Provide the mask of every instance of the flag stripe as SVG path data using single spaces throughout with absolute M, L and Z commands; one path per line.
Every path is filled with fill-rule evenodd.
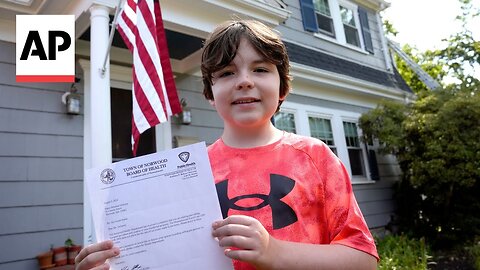
M 145 80 L 145 83 L 151 84 L 152 89 L 155 89 L 155 92 L 152 91 L 149 97 L 153 98 L 153 94 L 154 95 L 159 98 L 160 103 L 157 103 L 157 99 L 154 100 L 157 105 L 162 107 L 164 115 L 167 111 L 165 109 L 165 97 L 163 94 L 162 86 L 164 89 L 164 84 L 162 84 L 162 79 L 160 76 L 162 69 L 160 61 L 160 57 L 157 49 L 155 37 L 149 34 L 149 30 L 141 31 L 140 30 L 148 29 L 148 24 L 146 20 L 138 19 L 137 24 L 139 37 L 136 41 L 136 47 L 138 51 L 139 59 L 142 63 L 146 71 L 141 75 L 150 77 L 148 78 L 142 77 L 141 79 Z M 151 14 L 144 14 L 143 18 L 148 18 L 152 19 Z M 142 6 L 143 5 L 139 5 L 140 11 Z
M 153 65 L 153 59 L 149 57 L 149 54 L 147 49 L 142 41 L 137 42 L 138 54 L 135 64 L 140 65 L 138 68 L 144 71 L 139 78 L 139 80 L 156 91 L 151 91 L 149 96 L 149 100 L 162 108 L 163 112 L 161 113 L 165 114 L 165 108 L 164 110 L 165 103 L 163 93 L 161 89 L 162 85 L 160 80 L 159 75 Z
M 164 81 L 163 74 L 163 70 L 160 56 L 159 52 L 157 32 L 156 28 L 152 27 L 154 25 L 158 26 L 154 20 L 154 16 L 153 1 L 151 7 L 147 6 L 147 2 L 143 1 L 137 6 L 144 15 L 143 17 L 144 21 L 140 23 L 145 23 L 145 25 L 141 25 L 146 27 L 150 33 L 150 35 L 148 38 L 154 39 L 154 42 L 145 44 L 153 45 L 149 48 L 146 48 L 146 52 L 150 54 L 151 59 L 155 65 L 155 70 L 151 70 L 151 72 L 155 72 L 156 74 L 152 74 L 148 72 L 151 77 L 155 78 L 154 85 L 157 86 L 155 89 L 162 102 L 162 106 L 166 115 L 172 115 L 168 102 L 168 97 Z M 142 57 L 141 60 L 149 60 Z M 149 64 L 144 66 L 150 66 Z M 157 78 L 159 79 L 157 84 Z M 162 71 L 157 73 L 157 71 Z M 155 48 L 152 47 L 155 45 Z M 146 30 L 144 33 L 146 34 Z
M 133 116 L 132 119 L 132 140 L 131 142 L 133 149 L 134 156 L 137 151 L 138 147 L 138 143 L 134 143 L 137 142 L 138 142 L 140 137 L 140 133 L 137 128 L 136 123 L 134 120 Z
M 137 74 L 137 79 L 139 83 L 143 85 L 149 89 L 155 89 L 155 91 L 149 91 L 146 97 L 151 104 L 155 107 L 161 108 L 162 110 L 157 110 L 156 114 L 158 118 L 164 118 L 164 111 L 163 107 L 165 103 L 161 101 L 165 98 L 161 95 L 158 95 L 156 88 L 160 87 L 160 83 L 157 72 L 153 66 L 152 60 L 149 56 L 148 52 L 144 46 L 144 43 L 140 40 L 137 44 L 137 49 L 134 53 L 134 64 L 140 72 L 140 74 Z
M 138 80 L 134 80 L 134 95 L 136 100 L 136 104 L 140 110 L 137 114 L 134 114 L 134 118 L 136 122 L 143 124 L 138 126 L 140 134 L 141 133 L 152 126 L 153 126 L 159 123 L 161 118 L 157 117 L 153 107 L 150 103 L 148 99 L 145 94 L 145 92 L 142 87 Z M 132 75 L 136 77 L 136 74 Z
M 163 69 L 163 75 L 165 86 L 163 89 L 168 89 L 171 91 L 167 91 L 167 100 L 169 103 L 167 108 L 171 110 L 170 114 L 176 114 L 181 112 L 182 108 L 179 100 L 177 91 L 170 63 L 170 59 L 163 22 L 159 1 L 154 1 L 154 7 L 157 25 L 157 37 L 159 49 L 160 58 Z

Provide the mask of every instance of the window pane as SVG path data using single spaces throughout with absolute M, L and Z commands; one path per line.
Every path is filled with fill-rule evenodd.
M 278 129 L 293 133 L 296 133 L 295 123 L 294 114 L 292 113 L 278 112 L 274 117 L 275 125 Z
M 361 148 L 357 130 L 357 126 L 356 123 L 350 122 L 343 122 L 345 136 L 349 157 L 351 171 L 353 176 L 365 176 L 365 164 L 363 158 L 363 153 Z
M 333 20 L 331 17 L 330 8 L 329 10 L 328 0 L 314 0 L 314 6 L 316 13 L 317 21 L 319 29 L 320 32 L 326 34 L 330 36 L 335 37 L 333 24 Z
M 354 27 L 356 26 L 355 22 L 354 15 L 353 11 L 342 6 L 340 6 L 340 10 L 342 21 L 343 23 Z
M 314 0 L 314 6 L 316 11 L 324 15 L 331 16 L 328 3 L 328 0 Z
M 321 32 L 333 37 L 335 36 L 334 33 L 333 21 L 332 18 L 325 16 L 319 13 L 316 13 L 317 21 L 320 32 Z
M 359 47 L 360 45 L 358 33 L 355 22 L 354 13 L 352 10 L 342 6 L 340 6 L 340 10 L 342 21 L 344 26 L 344 30 L 347 43 Z
M 332 129 L 330 120 L 314 117 L 309 117 L 309 121 L 311 136 L 313 137 L 321 140 L 330 146 L 335 146 L 334 142 Z
M 358 31 L 356 28 L 346 25 L 344 25 L 345 34 L 347 43 L 355 46 L 360 47 L 360 44 L 358 35 Z
M 356 176 L 360 176 L 365 175 L 363 167 L 363 160 L 362 153 L 361 149 L 348 149 L 350 163 L 351 167 L 352 175 Z
M 333 134 L 330 120 L 328 119 L 319 118 L 315 117 L 309 117 L 309 125 L 312 138 L 313 137 L 321 140 L 326 144 L 327 144 L 332 151 L 336 155 L 338 154 L 337 153 L 333 137 Z
M 343 122 L 344 126 L 345 137 L 346 139 L 347 147 L 360 147 L 359 139 L 358 136 L 357 127 L 355 123 L 347 122 Z

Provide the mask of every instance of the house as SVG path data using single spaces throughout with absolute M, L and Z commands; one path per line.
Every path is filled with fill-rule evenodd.
M 100 75 L 108 46 L 109 27 L 119 0 L 10 0 L 0 2 L 0 117 L 0 270 L 37 269 L 36 255 L 71 238 L 78 243 L 89 243 L 92 239 L 89 203 L 84 190 L 83 178 L 85 169 L 130 157 L 131 77 L 132 56 L 117 35 L 114 39 L 105 76 Z M 282 111 L 275 117 L 276 125 L 285 130 L 319 138 L 326 142 L 344 163 L 352 177 L 353 189 L 371 230 L 386 226 L 394 210 L 392 184 L 399 179 L 400 170 L 393 157 L 375 155 L 375 145 L 365 144 L 358 139 L 361 132 L 357 124 L 360 114 L 374 108 L 381 99 L 402 101 L 411 98 L 412 94 L 392 65 L 379 13 L 389 5 L 383 0 L 160 0 L 171 60 L 179 95 L 191 113 L 191 123 L 175 118 L 142 135 L 139 153 L 147 153 L 199 141 L 214 142 L 221 134 L 222 122 L 213 109 L 203 97 L 199 67 L 202 43 L 210 31 L 220 22 L 234 17 L 258 19 L 278 30 L 287 46 L 292 66 L 293 91 L 282 106 Z M 15 78 L 15 18 L 16 14 L 75 14 L 77 83 L 16 83 Z M 74 86 L 82 96 L 82 109 L 79 115 L 67 114 L 61 97 Z

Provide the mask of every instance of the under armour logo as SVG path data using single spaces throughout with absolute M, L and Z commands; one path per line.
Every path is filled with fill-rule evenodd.
M 285 176 L 276 174 L 270 174 L 270 194 L 267 195 L 263 194 L 254 194 L 238 196 L 230 199 L 227 194 L 228 190 L 228 179 L 225 180 L 216 184 L 217 193 L 220 203 L 223 217 L 226 218 L 229 210 L 232 209 L 244 211 L 250 211 L 260 209 L 268 205 L 270 205 L 272 212 L 273 229 L 280 229 L 292 224 L 298 220 L 297 216 L 293 209 L 288 205 L 280 200 L 291 192 L 295 185 L 295 181 Z M 256 206 L 248 207 L 244 207 L 236 205 L 236 202 L 246 198 L 258 198 L 264 201 Z

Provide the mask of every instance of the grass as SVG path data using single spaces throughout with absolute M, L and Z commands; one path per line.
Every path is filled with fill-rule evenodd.
M 378 252 L 380 257 L 380 261 L 377 270 L 424 270 L 428 269 L 428 264 L 431 257 L 429 254 L 429 249 L 423 238 L 417 239 L 410 238 L 405 235 L 388 235 L 384 237 L 376 239 Z

